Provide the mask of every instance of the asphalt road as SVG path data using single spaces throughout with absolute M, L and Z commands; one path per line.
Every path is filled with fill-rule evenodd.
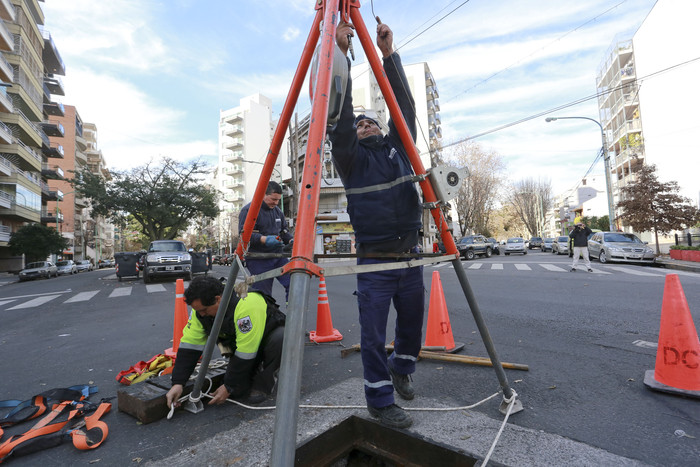
M 505 370 L 510 384 L 519 394 L 525 410 L 511 417 L 508 423 L 559 435 L 627 457 L 658 466 L 698 465 L 700 457 L 700 406 L 698 401 L 649 391 L 643 384 L 644 371 L 654 367 L 665 274 L 678 273 L 695 322 L 700 324 L 700 274 L 629 265 L 594 265 L 594 273 L 568 272 L 569 258 L 533 250 L 527 256 L 497 256 L 463 263 L 501 361 L 529 364 L 530 372 Z M 86 383 L 100 386 L 98 397 L 114 397 L 120 386 L 114 379 L 118 372 L 171 346 L 175 283 L 167 282 L 145 285 L 140 281 L 117 281 L 112 270 L 104 270 L 27 283 L 3 283 L 0 287 L 0 352 L 1 360 L 0 399 L 24 399 L 50 388 Z M 143 425 L 115 408 L 106 418 L 111 432 L 103 447 L 81 453 L 68 444 L 12 460 L 11 465 L 127 465 L 165 458 L 233 426 L 254 421 L 258 414 L 232 406 L 208 408 L 201 414 L 178 413 L 174 419 Z M 360 342 L 353 278 L 345 276 L 326 278 L 334 327 L 344 335 L 343 342 L 305 345 L 301 397 L 363 374 L 359 354 L 340 359 L 340 349 Z M 422 360 L 414 377 L 416 392 L 438 394 L 447 402 L 466 406 L 497 391 L 499 383 L 492 368 Z M 465 343 L 464 355 L 487 355 L 451 265 L 425 267 L 425 281 L 429 292 L 434 271 L 440 274 L 455 341 Z M 318 282 L 313 280 L 305 330 L 315 329 Z M 475 409 L 496 420 L 502 419 L 496 402 Z M 227 275 L 229 267 L 215 266 L 215 275 Z M 278 283 L 273 290 L 279 302 L 284 296 Z M 673 435 L 679 429 L 693 437 Z M 393 325 L 390 319 L 388 341 Z

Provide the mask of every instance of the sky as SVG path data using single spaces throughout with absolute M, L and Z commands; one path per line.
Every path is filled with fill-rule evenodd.
M 65 96 L 54 96 L 62 103 L 75 106 L 84 121 L 98 125 L 98 144 L 111 170 L 125 170 L 165 156 L 188 162 L 200 156 L 216 164 L 219 111 L 239 106 L 239 99 L 259 92 L 272 99 L 274 119 L 279 117 L 315 15 L 314 0 L 51 0 L 40 4 L 45 14 L 45 29 L 50 32 L 66 66 Z M 361 13 L 369 31 L 375 30 L 375 15 L 394 30 L 394 41 L 405 64 L 427 62 L 438 85 L 444 145 L 471 137 L 486 150 L 501 154 L 511 181 L 532 177 L 551 182 L 555 196 L 574 187 L 587 172 L 601 147 L 600 129 L 587 120 L 562 120 L 546 124 L 545 116 L 579 116 L 597 119 L 596 76 L 614 42 L 631 38 L 657 0 L 501 0 L 361 0 Z M 301 119 L 311 109 L 305 86 L 296 107 Z M 355 40 L 356 64 L 366 61 L 359 42 Z M 592 173 L 604 173 L 599 161 Z M 578 102 L 554 113 L 549 111 Z

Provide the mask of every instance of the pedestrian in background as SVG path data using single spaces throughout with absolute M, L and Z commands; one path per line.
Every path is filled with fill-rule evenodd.
M 284 215 L 278 205 L 282 199 L 282 188 L 277 182 L 269 181 L 251 237 L 248 251 L 255 253 L 282 253 L 285 245 L 290 244 L 293 240 Z M 285 256 L 274 258 L 246 258 L 246 266 L 252 275 L 260 274 L 276 268 L 281 268 L 289 262 Z M 272 296 L 273 279 L 268 279 L 253 284 L 253 288 Z M 239 216 L 239 228 L 242 233 L 251 203 L 249 203 L 243 207 Z M 290 279 L 286 274 L 276 278 L 285 289 L 285 298 L 288 299 Z
M 579 259 L 581 255 L 583 256 L 588 272 L 592 272 L 591 264 L 589 259 L 588 246 L 587 242 L 589 237 L 592 233 L 591 229 L 586 226 L 583 222 L 579 222 L 571 232 L 569 236 L 572 240 L 573 248 L 573 262 L 570 271 L 572 272 L 576 271 Z

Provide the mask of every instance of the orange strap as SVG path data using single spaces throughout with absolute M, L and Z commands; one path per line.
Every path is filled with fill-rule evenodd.
M 106 438 L 109 432 L 107 424 L 99 419 L 111 410 L 111 403 L 106 403 L 102 402 L 94 413 L 86 417 L 85 418 L 85 430 L 74 429 L 70 432 L 74 445 L 77 449 L 84 450 L 94 449 L 100 445 Z M 93 442 L 88 439 L 87 433 L 94 429 L 97 429 L 101 431 L 102 435 L 98 442 Z

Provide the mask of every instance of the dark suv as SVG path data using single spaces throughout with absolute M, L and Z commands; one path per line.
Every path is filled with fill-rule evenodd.
M 187 280 L 192 280 L 192 259 L 184 243 L 177 240 L 159 240 L 151 242 L 147 252 L 143 257 L 143 268 L 144 283 L 150 283 L 154 277 L 181 277 Z
M 530 241 L 529 239 L 528 249 L 538 248 L 542 249 L 543 241 L 544 240 L 540 237 L 531 237 Z
M 483 235 L 473 235 L 471 236 L 466 236 L 461 238 L 457 244 L 457 248 L 461 257 L 470 260 L 474 259 L 476 255 L 483 255 L 489 258 L 492 254 L 492 246 Z

